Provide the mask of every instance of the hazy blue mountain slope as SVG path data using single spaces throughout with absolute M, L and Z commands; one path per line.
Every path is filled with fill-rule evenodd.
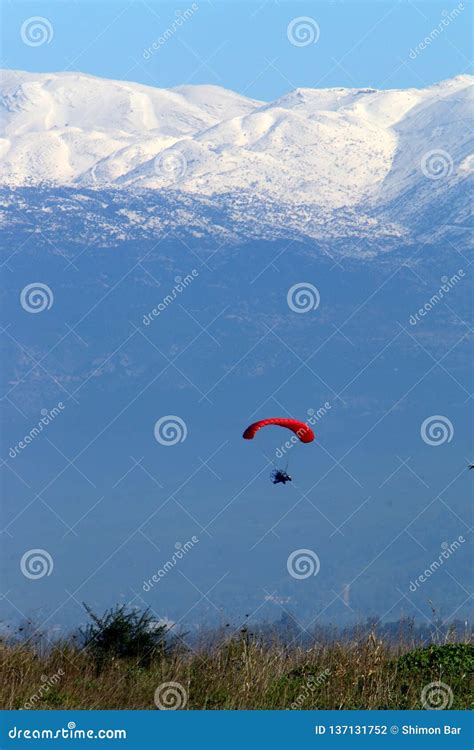
M 361 617 L 371 612 L 393 618 L 405 612 L 422 618 L 433 606 L 443 617 L 471 615 L 466 593 L 470 568 L 467 544 L 462 544 L 428 582 L 410 592 L 410 585 L 458 536 L 469 539 L 471 476 L 465 466 L 471 455 L 469 318 L 471 303 L 468 261 L 451 248 L 402 247 L 375 260 L 331 259 L 318 245 L 295 241 L 241 241 L 228 246 L 173 236 L 160 240 L 124 241 L 103 249 L 79 243 L 73 222 L 62 241 L 34 231 L 12 233 L 5 254 L 3 291 L 6 329 L 3 335 L 5 500 L 3 505 L 4 551 L 2 581 L 20 610 L 28 600 L 28 613 L 54 622 L 77 622 L 82 599 L 99 608 L 119 600 L 150 604 L 159 614 L 190 623 L 254 613 L 256 618 L 279 617 L 283 605 L 304 623 Z M 303 418 L 323 407 L 314 445 L 292 447 L 289 456 L 293 485 L 272 487 L 266 461 L 287 437 L 272 429 L 250 444 L 240 438 L 244 426 L 255 417 L 289 414 Z M 34 583 L 22 576 L 17 563 L 23 551 L 43 547 L 54 557 L 54 574 Z M 302 548 L 315 551 L 322 566 L 318 576 L 296 581 L 286 570 L 289 553 Z M 28 314 L 19 302 L 25 284 L 41 281 L 55 294 L 52 306 L 40 314 Z M 301 281 L 316 286 L 320 295 L 319 308 L 304 314 L 294 312 L 287 304 L 288 289 Z M 153 437 L 156 420 L 174 414 L 186 422 L 187 438 L 174 446 L 163 446 Z M 65 407 L 40 436 L 12 459 L 8 451 L 39 422 L 42 408 L 50 410 L 61 401 Z M 454 433 L 442 445 L 430 446 L 420 436 L 422 422 L 435 414 L 449 420 Z M 194 535 L 200 539 L 178 565 L 147 592 L 142 585 Z M 462 270 L 464 274 L 415 326 L 409 320 L 439 289 L 443 279 Z M 194 270 L 193 281 L 148 324 L 146 317 Z M 4 602 L 5 616 L 17 617 Z

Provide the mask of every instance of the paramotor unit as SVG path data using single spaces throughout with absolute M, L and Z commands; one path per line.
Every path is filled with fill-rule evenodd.
M 277 469 L 274 469 L 271 475 L 271 477 L 273 484 L 278 484 L 280 483 L 285 484 L 290 481 L 292 481 L 292 477 L 285 471 Z

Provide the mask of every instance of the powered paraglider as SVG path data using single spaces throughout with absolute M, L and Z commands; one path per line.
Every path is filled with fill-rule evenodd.
M 270 418 L 257 421 L 248 426 L 243 434 L 243 438 L 247 440 L 252 440 L 261 428 L 272 425 L 286 428 L 292 431 L 295 435 L 297 439 L 291 438 L 291 442 L 311 443 L 314 439 L 314 433 L 310 426 L 306 423 L 298 420 L 286 418 Z M 287 472 L 287 467 L 283 470 L 275 467 L 271 475 L 272 484 L 285 484 L 292 481 L 292 477 Z

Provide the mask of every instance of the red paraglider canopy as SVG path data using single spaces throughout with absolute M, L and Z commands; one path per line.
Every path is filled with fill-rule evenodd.
M 243 438 L 248 440 L 253 439 L 258 430 L 266 426 L 272 425 L 284 427 L 289 429 L 296 434 L 300 441 L 304 443 L 308 443 L 313 441 L 315 436 L 313 430 L 304 422 L 298 420 L 285 418 L 270 418 L 268 419 L 260 420 L 249 425 L 243 433 Z

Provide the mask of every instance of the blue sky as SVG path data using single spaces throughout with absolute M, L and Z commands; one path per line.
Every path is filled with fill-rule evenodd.
M 177 4 L 154 2 L 20 2 L 3 5 L 4 34 L 2 57 L 4 67 L 44 72 L 74 70 L 105 77 L 137 81 L 156 86 L 168 87 L 185 83 L 212 83 L 241 92 L 258 99 L 270 100 L 295 87 L 367 86 L 376 88 L 419 87 L 468 71 L 471 46 L 469 21 L 471 8 L 468 2 L 343 2 L 227 2 L 200 0 L 190 18 L 160 48 L 147 58 L 145 52 L 172 24 L 178 13 L 192 7 L 190 0 Z M 317 24 L 320 32 L 318 42 L 301 48 L 290 44 L 287 35 L 288 23 L 299 16 L 307 16 Z M 54 31 L 50 43 L 33 48 L 22 42 L 20 31 L 24 21 L 35 16 L 46 18 Z M 456 8 L 462 10 L 420 54 L 409 54 Z

